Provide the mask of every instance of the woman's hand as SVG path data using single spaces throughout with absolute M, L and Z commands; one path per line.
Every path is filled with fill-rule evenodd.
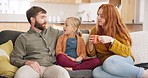
M 109 36 L 99 36 L 99 42 L 104 43 L 102 44 L 109 43 L 110 43 L 113 38 Z
M 98 38 L 99 40 L 99 35 L 90 35 L 90 37 L 89 41 L 91 44 L 95 44 L 99 43 L 99 42 Z
M 38 62 L 34 61 L 27 60 L 25 63 L 25 65 L 27 65 L 31 66 L 34 70 L 40 74 L 41 74 L 41 70 L 40 66 Z
M 99 35 L 90 35 L 89 42 L 88 47 L 89 45 L 89 50 L 92 51 L 93 49 L 93 44 L 95 44 L 99 43 L 99 39 L 98 41 L 99 37 Z

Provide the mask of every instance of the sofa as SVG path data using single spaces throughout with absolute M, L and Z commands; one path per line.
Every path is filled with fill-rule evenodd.
M 6 77 L 11 78 L 13 77 L 15 73 L 18 68 L 14 66 L 11 64 L 10 63 L 10 56 L 9 58 L 11 51 L 12 53 L 13 47 L 16 45 L 14 44 L 17 37 L 22 33 L 24 33 L 24 32 L 12 30 L 4 30 L 0 32 L 0 78 L 4 78 Z M 84 70 L 72 71 L 68 70 L 69 74 L 70 74 L 71 78 L 92 78 L 92 73 L 91 75 L 92 70 Z M 87 33 L 88 35 L 89 31 L 87 30 L 80 30 L 81 32 L 86 34 Z
M 0 32 L 0 74 L 2 78 L 6 77 L 11 78 L 14 76 L 15 72 L 18 68 L 10 64 L 10 57 L 9 57 L 11 52 L 12 52 L 16 38 L 22 33 L 24 32 L 12 30 L 4 30 Z M 130 33 L 131 36 L 133 41 L 132 44 L 132 51 L 136 61 L 135 60 L 135 65 L 140 67 L 144 67 L 146 70 L 148 67 L 148 41 L 147 41 L 148 39 L 148 35 L 146 31 L 140 31 L 138 32 L 134 32 Z M 71 77 L 72 78 L 93 78 L 91 72 L 92 74 L 92 70 L 79 70 L 75 71 L 68 71 Z M 82 30 L 81 32 L 83 33 L 82 36 L 85 42 L 86 43 L 88 39 L 88 35 L 89 37 L 88 31 Z

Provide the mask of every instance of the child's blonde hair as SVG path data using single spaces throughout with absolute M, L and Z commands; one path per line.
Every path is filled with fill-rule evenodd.
M 78 31 L 79 26 L 80 28 L 81 23 L 79 19 L 75 17 L 69 17 L 65 20 L 69 20 L 70 25 L 75 26 L 77 29 Z

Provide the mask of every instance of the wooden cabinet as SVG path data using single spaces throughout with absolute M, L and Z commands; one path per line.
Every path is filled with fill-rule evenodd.
M 75 0 L 52 0 L 49 2 L 54 3 L 75 3 Z
M 26 32 L 30 27 L 30 24 L 27 22 L 0 22 L 0 31 L 5 30 L 13 30 Z M 53 26 L 53 24 L 47 24 L 46 27 Z
M 120 12 L 118 13 L 120 13 L 122 18 L 125 23 L 133 23 L 134 19 L 134 13 L 135 9 L 134 11 L 135 7 L 135 0 L 109 0 L 109 3 L 114 5 L 118 7 L 116 8 L 118 8 Z
M 5 30 L 16 30 L 17 26 L 16 28 L 16 23 L 0 23 L 0 31 Z
M 122 18 L 125 23 L 133 23 L 134 19 L 134 13 L 135 9 L 134 11 L 135 7 L 134 8 L 135 4 L 135 0 L 121 0 L 121 14 Z
M 90 0 L 82 0 L 82 3 L 90 3 Z
M 50 3 L 75 3 L 75 0 L 36 0 L 33 2 L 37 2 Z
M 90 2 L 94 3 L 95 2 L 100 2 L 100 0 L 90 0 Z
M 13 30 L 26 32 L 30 27 L 30 24 L 26 22 L 3 22 L 5 23 L 0 23 L 0 31 L 5 30 Z M 143 25 L 141 24 L 126 24 L 129 30 L 129 32 L 131 32 L 142 31 L 143 29 Z M 95 26 L 95 24 L 81 24 L 80 28 L 78 29 L 88 29 L 88 30 L 92 29 L 93 26 Z M 64 26 L 64 25 L 60 23 L 56 23 L 54 24 L 47 24 L 46 27 L 53 26 Z
M 51 3 L 74 3 L 72 4 L 79 3 L 90 3 L 90 0 L 36 0 L 33 2 L 39 2 L 48 3 L 46 2 Z
M 22 31 L 26 32 L 30 27 L 30 24 L 28 23 L 16 23 L 16 30 L 18 31 Z
M 109 0 L 109 3 L 114 5 L 118 7 L 121 5 L 121 0 Z
M 44 2 L 42 3 L 50 2 L 50 0 L 36 0 L 33 2 Z
M 0 23 L 0 31 L 5 30 L 10 30 L 23 31 L 25 32 L 26 31 L 30 28 L 30 24 L 28 23 L 21 23 L 17 22 L 19 23 L 15 22 L 3 22 L 5 23 Z
M 88 0 L 75 0 L 75 3 L 90 3 L 92 1 Z

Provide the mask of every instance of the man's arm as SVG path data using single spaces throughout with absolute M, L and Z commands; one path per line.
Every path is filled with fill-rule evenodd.
M 16 39 L 14 48 L 13 52 L 12 52 L 10 57 L 11 61 L 12 64 L 18 67 L 19 67 L 23 66 L 26 60 L 23 59 L 26 54 L 25 47 L 25 42 L 23 38 L 23 35 L 21 35 Z

